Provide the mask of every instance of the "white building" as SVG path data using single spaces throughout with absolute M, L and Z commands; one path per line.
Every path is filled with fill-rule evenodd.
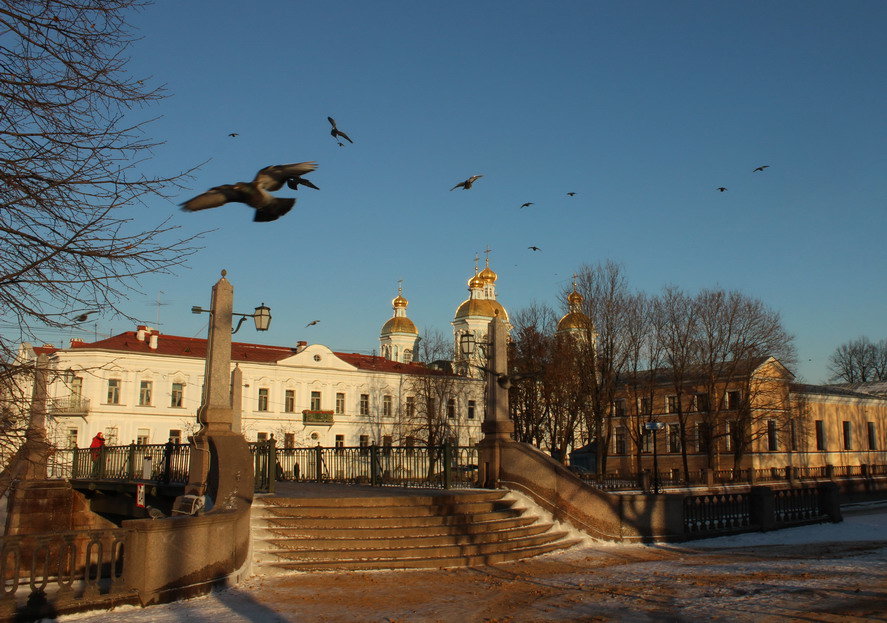
M 242 384 L 232 388 L 233 404 L 240 406 L 240 428 L 249 442 L 274 437 L 280 446 L 395 445 L 423 444 L 422 434 L 405 415 L 416 408 L 414 390 L 417 379 L 444 374 L 453 395 L 441 399 L 439 407 L 449 439 L 463 446 L 478 442 L 484 406 L 483 381 L 435 370 L 413 361 L 419 332 L 406 314 L 407 301 L 400 290 L 392 303 L 395 315 L 383 325 L 380 335 L 381 357 L 351 353 L 337 353 L 322 345 L 299 342 L 294 346 L 270 346 L 233 342 L 231 361 L 242 372 Z M 170 438 L 182 442 L 197 430 L 196 412 L 201 402 L 207 340 L 163 334 L 143 325 L 134 330 L 90 343 L 74 339 L 68 348 L 22 344 L 18 358 L 24 361 L 46 353 L 54 371 L 49 384 L 47 426 L 51 438 L 59 447 L 88 446 L 96 432 L 103 431 L 108 445 L 164 443 Z M 485 335 L 486 324 L 496 312 L 506 313 L 495 299 L 495 273 L 488 269 L 471 279 L 470 298 L 459 306 L 453 322 L 456 343 L 460 332 L 469 329 Z

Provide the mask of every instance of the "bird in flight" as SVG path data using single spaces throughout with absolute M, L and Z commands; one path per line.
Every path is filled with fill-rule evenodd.
M 521 205 L 520 208 L 523 208 L 528 207 L 534 205 L 534 203 L 532 202 L 526 202 Z
M 769 168 L 770 165 L 761 165 L 754 169 L 753 168 L 753 172 L 762 172 L 765 170 L 763 169 Z
M 306 325 L 306 328 L 317 324 L 321 321 L 319 320 L 313 320 Z
M 328 120 L 332 127 L 330 132 L 331 136 L 335 139 L 340 147 L 343 147 L 345 144 L 338 140 L 340 136 L 349 142 L 349 143 L 353 143 L 353 140 L 346 134 L 338 129 L 336 122 L 332 117 L 328 116 Z
M 451 189 L 451 191 L 456 189 L 460 187 L 466 190 L 471 188 L 474 183 L 480 178 L 484 175 L 473 175 L 464 181 L 457 184 Z
M 229 137 L 236 137 L 240 134 L 233 132 L 228 134 Z
M 724 192 L 728 190 L 726 187 L 717 187 L 717 190 L 721 192 Z
M 85 322 L 91 314 L 97 313 L 98 310 L 93 310 L 78 315 L 71 319 L 75 322 Z
M 542 251 L 541 250 L 539 247 L 535 246 L 529 246 L 528 249 L 534 251 L 534 252 L 538 251 Z
M 301 176 L 318 168 L 315 162 L 303 162 L 294 164 L 272 165 L 264 168 L 257 172 L 252 182 L 240 182 L 215 187 L 181 204 L 183 210 L 192 212 L 221 206 L 229 202 L 240 202 L 255 208 L 254 222 L 267 222 L 275 220 L 287 213 L 296 202 L 296 198 L 281 198 L 275 197 L 269 193 L 279 190 L 285 183 L 294 190 L 300 184 L 316 189 L 318 188 Z
M 576 195 L 576 192 L 567 192 L 566 195 L 570 197 L 572 197 Z

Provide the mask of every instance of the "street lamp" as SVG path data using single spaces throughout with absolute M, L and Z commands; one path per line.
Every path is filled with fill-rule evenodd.
M 653 493 L 658 494 L 660 493 L 660 483 L 658 466 L 657 437 L 657 432 L 665 428 L 665 424 L 657 421 L 649 421 L 644 424 L 646 430 L 653 432 L 653 481 L 652 483 Z
M 235 328 L 233 328 L 231 334 L 235 334 L 239 330 L 246 318 L 253 318 L 256 330 L 259 331 L 266 331 L 270 328 L 271 318 L 270 308 L 263 303 L 255 309 L 254 314 L 242 314 L 232 312 L 232 316 L 241 316 Z M 206 313 L 212 314 L 212 310 L 208 310 L 198 306 L 192 306 L 191 312 L 195 314 Z

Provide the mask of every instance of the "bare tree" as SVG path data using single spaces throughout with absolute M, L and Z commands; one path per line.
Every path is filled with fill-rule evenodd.
M 554 321 L 554 312 L 549 306 L 535 304 L 512 315 L 513 331 L 513 339 L 509 346 L 509 374 L 517 374 L 548 369 L 551 363 L 553 342 L 552 337 L 552 329 Z M 551 415 L 539 383 L 533 380 L 513 384 L 509 391 L 509 402 L 511 414 L 515 425 L 514 438 L 518 441 L 531 444 L 541 448 L 546 439 L 546 423 Z
M 66 327 L 82 321 L 92 311 L 113 309 L 121 298 L 137 290 L 140 275 L 169 272 L 195 252 L 195 237 L 181 237 L 164 217 L 150 224 L 135 210 L 147 208 L 149 198 L 163 198 L 168 189 L 175 188 L 182 175 L 151 177 L 143 173 L 143 163 L 156 143 L 145 137 L 145 122 L 129 121 L 130 113 L 162 98 L 162 91 L 127 73 L 127 51 L 134 38 L 126 18 L 143 4 L 138 0 L 4 0 L 0 5 L 2 44 L 0 51 L 0 297 L 0 323 L 19 328 L 18 334 L 0 335 L 0 374 L 6 402 L 28 400 L 27 391 L 18 381 L 32 373 L 32 363 L 15 360 L 15 343 L 33 338 L 35 330 L 44 327 Z M 24 423 L 5 428 L 7 436 L 23 429 Z M 3 409 L 5 418 L 16 412 L 7 405 Z
M 872 343 L 867 336 L 861 336 L 840 346 L 830 355 L 828 368 L 832 375 L 832 382 L 859 383 L 887 380 L 887 338 L 877 343 Z
M 3 41 L 0 77 L 0 208 L 0 320 L 22 327 L 25 334 L 35 326 L 64 327 L 75 323 L 81 314 L 113 307 L 122 295 L 135 290 L 139 275 L 171 271 L 195 251 L 194 238 L 179 240 L 166 219 L 144 228 L 134 209 L 147 207 L 146 200 L 162 196 L 180 177 L 147 177 L 141 165 L 156 143 L 144 137 L 145 123 L 127 121 L 127 113 L 162 98 L 162 93 L 126 72 L 126 51 L 134 39 L 125 19 L 143 4 L 137 0 L 6 0 L 0 8 Z M 11 345 L 1 338 L 8 358 Z

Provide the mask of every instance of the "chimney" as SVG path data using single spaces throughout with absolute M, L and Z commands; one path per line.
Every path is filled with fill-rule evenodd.
M 149 342 L 149 348 L 155 350 L 157 349 L 158 345 L 159 331 L 153 330 L 150 335 Z
M 84 340 L 80 338 L 71 338 L 70 341 L 70 348 L 80 345 L 84 343 Z
M 145 341 L 148 327 L 143 325 L 140 325 L 137 327 L 136 338 L 139 341 Z
M 307 345 L 307 341 L 299 340 L 301 341 L 297 341 L 296 350 L 296 354 L 300 353 L 306 349 Z

